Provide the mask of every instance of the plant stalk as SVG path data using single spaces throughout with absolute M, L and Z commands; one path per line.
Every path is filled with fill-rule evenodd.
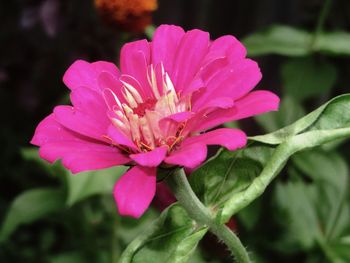
M 209 227 L 209 230 L 225 243 L 232 253 L 234 257 L 238 263 L 251 263 L 250 259 L 246 250 L 239 239 L 227 226 L 219 224 L 215 221 L 215 217 L 211 213 L 209 209 L 203 205 L 193 191 L 182 168 L 175 171 L 175 173 L 171 175 L 166 178 L 167 183 L 176 197 L 178 201 L 184 208 L 192 219 L 193 219 L 198 223 Z

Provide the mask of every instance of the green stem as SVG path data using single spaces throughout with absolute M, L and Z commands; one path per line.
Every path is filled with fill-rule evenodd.
M 321 33 L 322 33 L 326 17 L 327 17 L 332 1 L 333 0 L 325 0 L 325 2 L 319 15 L 316 26 L 314 34 L 311 41 L 311 48 L 314 49 L 318 38 Z
M 285 164 L 291 155 L 301 150 L 311 148 L 336 140 L 348 137 L 350 136 L 350 128 L 338 128 L 340 129 L 328 130 L 315 130 L 306 132 L 288 139 L 277 147 L 270 159 L 266 164 L 263 170 L 259 176 L 253 180 L 252 184 L 243 192 L 233 194 L 226 202 L 224 207 L 217 215 L 219 222 L 226 222 L 236 213 L 248 205 L 262 194 L 270 183 L 278 174 Z
M 192 189 L 183 170 L 184 169 L 179 169 L 173 174 L 167 177 L 166 181 L 176 197 L 179 202 L 184 208 L 192 219 L 194 219 L 197 223 L 202 224 L 208 226 L 211 232 L 215 234 L 218 238 L 224 242 L 231 251 L 238 263 L 251 263 L 250 259 L 246 250 L 239 239 L 229 228 L 224 225 L 218 224 L 215 220 L 209 209 L 204 206 L 195 194 Z

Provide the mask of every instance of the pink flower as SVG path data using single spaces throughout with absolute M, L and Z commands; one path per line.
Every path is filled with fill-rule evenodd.
M 102 61 L 91 63 L 79 60 L 72 64 L 63 77 L 63 81 L 71 89 L 71 99 L 73 106 L 57 106 L 52 113 L 39 124 L 31 143 L 40 147 L 39 155 L 50 163 L 61 159 L 64 166 L 74 173 L 120 165 L 132 166 L 115 185 L 114 194 L 118 209 L 120 214 L 140 217 L 147 208 L 155 195 L 156 185 L 156 170 L 158 166 L 183 166 L 187 168 L 195 168 L 206 159 L 208 145 L 221 145 L 232 151 L 246 145 L 246 135 L 238 129 L 223 128 L 205 132 L 225 122 L 237 120 L 277 109 L 279 104 L 279 97 L 268 91 L 251 91 L 261 78 L 261 73 L 256 62 L 245 58 L 246 51 L 242 44 L 232 36 L 223 36 L 211 42 L 208 32 L 193 30 L 186 32 L 178 26 L 161 25 L 156 31 L 152 42 L 141 40 L 125 44 L 121 50 L 120 71 L 114 64 Z

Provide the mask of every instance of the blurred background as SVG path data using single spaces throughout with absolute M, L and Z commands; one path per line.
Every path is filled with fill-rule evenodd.
M 174 199 L 161 185 L 153 208 L 140 220 L 118 217 L 110 192 L 114 182 L 125 168 L 116 168 L 105 170 L 103 179 L 92 171 L 72 178 L 59 164 L 51 166 L 40 160 L 29 142 L 39 121 L 49 114 L 56 104 L 69 104 L 68 90 L 62 82 L 62 76 L 71 63 L 77 59 L 92 61 L 105 60 L 117 63 L 120 47 L 126 42 L 146 37 L 150 39 L 155 26 L 162 24 L 177 24 L 187 29 L 198 28 L 210 32 L 212 39 L 227 34 L 233 35 L 244 42 L 248 50 L 248 55 L 258 62 L 263 73 L 263 78 L 258 87 L 276 92 L 282 99 L 281 111 L 254 119 L 245 120 L 238 124 L 250 135 L 273 131 L 291 123 L 336 95 L 350 92 L 350 0 L 219 0 L 147 0 L 17 0 L 13 1 L 0 1 L 0 99 L 1 114 L 0 155 L 0 262 L 110 262 L 117 259 L 126 246 Z M 314 263 L 325 262 L 350 263 L 350 244 L 349 151 L 349 144 L 339 142 L 326 148 L 296 155 L 263 196 L 230 221 L 230 227 L 237 232 L 257 262 L 299 262 Z M 229 254 L 210 234 L 200 244 L 191 262 L 230 262 Z M 324 225 L 331 225 L 329 234 Z

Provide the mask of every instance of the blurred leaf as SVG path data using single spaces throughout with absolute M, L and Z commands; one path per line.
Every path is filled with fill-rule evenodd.
M 313 179 L 318 186 L 320 193 L 324 199 L 321 206 L 319 206 L 318 211 L 320 221 L 324 222 L 323 231 L 328 239 L 339 237 L 344 231 L 348 225 L 350 217 L 350 211 L 344 204 L 349 186 L 348 181 L 349 172 L 346 162 L 342 157 L 342 156 L 333 151 L 326 152 L 316 148 L 315 150 L 307 151 L 296 154 L 292 159 L 297 168 L 305 174 Z
M 199 241 L 207 231 L 207 228 L 202 227 L 198 227 L 181 206 L 174 204 L 165 210 L 161 215 L 158 220 L 154 222 L 152 226 L 147 229 L 147 231 L 135 239 L 127 248 L 122 255 L 120 261 L 121 263 L 140 262 L 145 263 L 149 262 L 153 263 L 160 262 L 182 262 L 187 262 L 197 245 Z
M 35 162 L 39 164 L 47 173 L 60 176 L 60 178 L 64 178 L 64 180 L 67 185 L 67 198 L 66 202 L 68 206 L 70 206 L 76 203 L 93 195 L 100 194 L 111 194 L 115 183 L 119 178 L 127 169 L 125 166 L 118 166 L 106 169 L 91 171 L 84 172 L 77 174 L 73 175 L 66 169 L 63 166 L 60 162 L 56 162 L 53 164 L 51 164 L 41 158 L 38 154 L 38 150 L 35 148 L 23 148 L 22 151 L 22 155 L 26 160 L 30 160 Z
M 52 256 L 50 260 L 49 259 L 49 263 L 84 263 L 86 262 L 86 258 L 79 252 L 68 252 L 60 254 L 59 254 Z
M 307 251 L 314 249 L 317 244 L 320 244 L 327 256 L 331 259 L 333 253 L 329 253 L 328 247 L 342 239 L 346 235 L 346 231 L 350 220 L 350 206 L 346 202 L 346 197 L 348 193 L 348 169 L 345 161 L 341 156 L 334 152 L 326 152 L 319 149 L 300 153 L 294 156 L 293 160 L 299 170 L 309 176 L 314 180 L 311 184 L 301 181 L 301 177 L 297 171 L 293 170 L 296 181 L 290 181 L 287 183 L 279 183 L 276 190 L 276 199 L 279 206 L 286 212 L 287 220 L 287 225 L 285 222 L 285 218 L 283 223 L 288 231 L 283 242 L 279 241 L 281 247 L 293 247 L 298 246 Z
M 41 158 L 40 159 L 38 148 L 34 147 L 27 147 L 21 149 L 21 153 L 22 157 L 26 160 L 35 162 L 50 175 L 59 176 L 60 178 L 69 172 L 58 162 L 51 164 L 45 160 Z
M 249 56 L 257 56 L 275 54 L 289 56 L 305 56 L 315 51 L 328 54 L 337 55 L 350 55 L 350 48 L 349 44 L 350 38 L 350 33 L 344 32 L 322 32 L 313 44 L 313 33 L 308 32 L 288 26 L 282 25 L 273 25 L 261 31 L 252 34 L 243 39 L 243 41 L 248 51 Z
M 346 32 L 340 32 L 325 32 L 321 34 L 318 38 L 314 48 L 315 50 L 319 50 L 321 52 L 328 53 L 334 55 L 350 55 L 350 33 Z
M 144 32 L 148 39 L 151 40 L 153 39 L 153 37 L 156 27 L 154 25 L 150 25 L 145 28 L 145 32 Z
M 254 117 L 258 123 L 263 127 L 266 132 L 273 132 L 294 122 L 305 115 L 305 112 L 301 104 L 293 99 L 292 97 L 286 96 L 281 101 L 280 107 L 278 111 L 271 112 Z
M 304 56 L 310 53 L 309 47 L 311 42 L 311 38 L 310 34 L 304 31 L 287 26 L 279 25 L 274 25 L 262 31 L 254 33 L 247 37 L 243 39 L 243 42 L 246 47 L 248 51 L 248 56 L 257 56 L 271 54 L 275 54 L 291 56 Z
M 83 172 L 75 175 L 69 174 L 67 176 L 68 193 L 67 200 L 67 205 L 71 206 L 75 203 L 93 195 L 100 194 L 112 194 L 112 192 L 114 185 L 121 175 L 125 172 L 127 168 L 123 166 L 119 166 L 106 169 L 94 171 Z
M 300 58 L 291 59 L 285 63 L 282 67 L 282 74 L 283 86 L 286 94 L 296 99 L 301 101 L 317 95 L 326 94 L 333 87 L 337 78 L 337 74 L 335 66 L 331 64 L 324 62 L 320 61 L 316 61 L 310 57 Z
M 279 144 L 288 139 L 302 132 L 313 130 L 327 130 L 345 128 L 349 127 L 350 123 L 350 114 L 343 114 L 346 112 L 350 112 L 350 94 L 345 94 L 340 96 L 339 96 L 332 99 L 315 110 L 304 117 L 300 119 L 294 123 L 286 127 L 271 133 L 265 135 L 250 137 L 251 140 L 257 141 L 269 144 Z
M 283 218 L 283 224 L 288 232 L 287 242 L 294 242 L 286 247 L 298 245 L 303 249 L 307 250 L 311 249 L 315 244 L 316 240 L 321 239 L 322 233 L 319 227 L 318 217 L 314 207 L 315 207 L 314 201 L 317 200 L 317 194 L 316 189 L 312 186 L 308 186 L 302 182 L 298 182 L 278 183 L 276 190 L 276 198 L 278 206 L 287 214 Z M 287 244 L 283 243 L 285 247 Z
M 202 166 L 192 173 L 189 179 L 193 189 L 201 201 L 208 206 L 216 207 L 224 202 L 233 194 L 241 192 L 248 187 L 251 183 L 260 173 L 264 164 L 269 157 L 272 149 L 266 146 L 255 146 L 231 152 L 227 150 L 221 150 L 215 157 L 211 159 Z
M 39 188 L 37 189 L 32 189 L 24 192 L 16 197 L 8 211 L 4 221 L 2 224 L 0 234 L 0 241 L 5 241 L 19 226 L 23 224 L 27 224 L 31 223 L 48 215 L 51 213 L 58 211 L 64 208 L 64 193 L 60 190 L 49 188 Z
M 117 224 L 117 235 L 119 239 L 120 239 L 127 245 L 141 233 L 147 230 L 152 223 L 157 219 L 160 213 L 152 208 L 149 208 L 141 218 L 137 219 L 126 217 L 120 216 L 120 217 Z
M 241 224 L 248 230 L 251 231 L 254 227 L 256 225 L 259 223 L 259 219 L 262 209 L 262 204 L 261 199 L 257 199 L 248 206 L 241 210 L 237 215 L 238 219 L 239 219 Z

